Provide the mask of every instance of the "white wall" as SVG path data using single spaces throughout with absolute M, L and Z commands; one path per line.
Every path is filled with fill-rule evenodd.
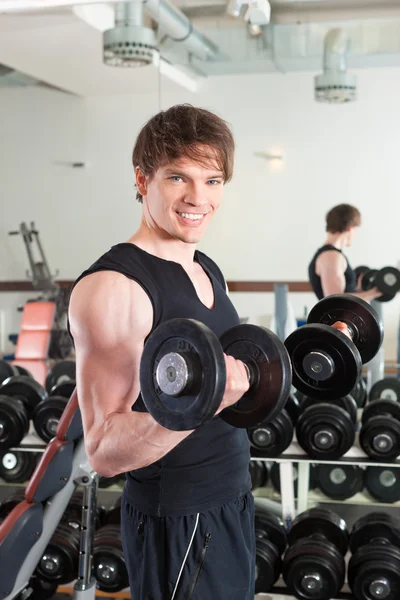
M 306 280 L 309 258 L 324 238 L 324 215 L 330 207 L 340 202 L 355 203 L 363 214 L 363 225 L 355 244 L 348 254 L 352 263 L 379 266 L 396 263 L 400 256 L 397 235 L 400 214 L 398 164 L 400 137 L 400 69 L 359 70 L 359 100 L 353 104 L 339 106 L 321 105 L 314 102 L 312 74 L 234 76 L 210 80 L 197 96 L 183 91 L 172 96 L 161 92 L 162 108 L 184 100 L 214 110 L 232 124 L 237 144 L 235 178 L 226 188 L 224 202 L 201 247 L 221 265 L 227 280 Z M 13 254 L 0 267 L 0 278 L 23 278 L 26 261 L 22 248 L 16 260 L 17 239 L 8 240 L 4 233 L 24 219 L 36 219 L 52 267 L 60 269 L 60 277 L 73 278 L 110 245 L 128 237 L 139 223 L 140 207 L 135 200 L 131 154 L 135 138 L 144 121 L 159 110 L 158 95 L 142 94 L 89 98 L 84 101 L 50 92 L 0 91 L 1 112 L 14 124 L 2 131 L 2 155 L 7 154 L 6 145 L 16 149 L 7 162 L 9 173 L 2 177 L 3 203 L 9 206 L 3 218 L 0 233 L 7 257 L 12 242 Z M 264 322 L 273 309 L 273 296 L 265 294 L 233 294 L 233 298 L 241 315 L 248 315 L 256 322 Z M 385 306 L 386 356 L 390 360 L 396 356 L 399 303 L 397 299 Z M 280 168 L 254 156 L 255 151 L 281 150 L 286 158 Z M 81 160 L 84 155 L 88 167 L 81 171 L 51 166 L 51 159 Z M 315 302 L 312 294 L 292 294 L 291 298 L 297 315 Z M 17 151 L 23 140 L 25 152 Z M 32 96 L 36 101 L 32 111 Z

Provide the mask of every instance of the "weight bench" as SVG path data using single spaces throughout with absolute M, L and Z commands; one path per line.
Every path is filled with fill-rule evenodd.
M 24 500 L 13 509 L 0 525 L 0 600 L 12 600 L 18 598 L 20 593 L 29 587 L 29 582 L 62 516 L 77 485 L 84 485 L 83 510 L 83 528 L 81 532 L 81 548 L 79 570 L 73 596 L 78 600 L 91 600 L 95 598 L 96 583 L 91 573 L 92 548 L 93 530 L 97 484 L 97 475 L 91 468 L 88 462 L 84 447 L 82 423 L 76 389 L 70 399 L 59 422 L 56 435 L 48 444 L 25 491 Z
M 23 309 L 20 333 L 18 335 L 13 364 L 20 366 L 28 370 L 43 387 L 49 370 L 48 361 L 48 355 L 50 344 L 51 334 L 56 312 L 56 304 L 53 302 L 39 302 L 27 302 Z

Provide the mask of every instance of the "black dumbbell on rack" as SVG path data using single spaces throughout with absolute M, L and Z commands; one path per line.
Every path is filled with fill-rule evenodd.
M 7 483 L 24 483 L 30 479 L 36 467 L 40 454 L 29 451 L 20 451 L 8 449 L 4 451 L 0 451 L 0 483 L 2 479 Z
M 354 443 L 355 439 L 357 416 L 357 406 L 351 395 L 328 402 L 322 402 L 314 398 L 305 398 L 301 404 L 301 412 L 296 425 L 296 435 L 298 443 L 311 458 L 325 460 L 336 460 L 348 452 Z
M 69 386 L 73 385 L 68 397 L 70 397 L 75 386 L 76 376 L 76 363 L 72 360 L 64 360 L 57 362 L 49 372 L 46 378 L 45 386 L 49 395 L 58 395 L 67 397 L 68 392 L 62 392 L 62 384 L 68 384 Z M 67 390 L 70 389 L 67 385 Z M 56 391 L 55 388 L 59 388 Z
M 388 377 L 374 383 L 371 388 L 369 394 L 369 401 L 380 400 L 386 399 L 395 401 L 400 402 L 400 382 L 397 378 Z
M 400 403 L 392 400 L 374 400 L 367 405 L 364 410 L 362 416 L 362 424 L 359 438 L 360 444 L 365 453 L 372 458 L 378 461 L 391 461 L 396 459 L 400 454 Z
M 365 291 L 376 287 L 383 295 L 375 299 L 381 303 L 391 301 L 400 290 L 400 271 L 394 267 L 385 267 L 379 270 L 370 268 L 366 266 L 360 266 L 355 269 L 357 280 L 361 275 L 361 289 Z
M 339 464 L 335 465 L 329 464 L 319 464 L 317 471 L 318 482 L 317 487 L 328 497 L 338 501 L 342 501 L 350 498 L 364 489 L 364 469 L 356 465 L 351 465 Z
M 386 466 L 382 467 L 370 466 L 372 467 L 367 467 L 365 474 L 365 487 L 372 497 L 382 503 L 386 503 L 390 504 L 400 501 L 400 469 L 396 467 L 391 468 Z
M 362 375 L 357 382 L 356 385 L 353 389 L 350 394 L 356 402 L 357 408 L 361 409 L 365 406 L 367 399 L 368 394 L 367 393 L 367 385 L 365 380 Z
M 35 410 L 32 419 L 35 430 L 41 439 L 48 442 L 55 436 L 59 421 L 76 386 L 75 375 L 75 361 L 68 360 L 57 363 L 47 377 L 46 382 L 46 386 L 49 390 L 49 396 L 38 405 Z
M 93 573 L 96 580 L 98 589 L 104 592 L 110 593 L 114 593 L 122 590 L 129 586 L 128 575 L 122 545 L 121 531 L 119 525 L 106 525 L 97 531 L 94 536 L 93 559 Z
M 30 421 L 37 405 L 42 401 L 47 399 L 47 391 L 37 382 L 33 378 L 25 376 L 13 376 L 4 381 L 0 387 L 0 449 L 6 449 L 18 446 L 29 430 Z
M 75 579 L 78 571 L 80 543 L 80 530 L 75 525 L 71 525 L 63 519 L 58 525 L 51 538 L 36 568 L 35 574 L 40 578 L 51 583 L 59 585 L 69 583 Z
M 348 566 L 348 582 L 356 600 L 397 600 L 400 596 L 400 521 L 385 513 L 373 512 L 361 518 L 354 524 L 350 538 L 350 549 L 352 553 Z
M 270 474 L 271 483 L 275 491 L 280 494 L 281 492 L 280 469 L 280 463 L 274 462 L 271 467 Z M 309 467 L 309 483 L 308 490 L 314 490 L 317 486 L 317 465 L 310 462 Z M 294 494 L 297 498 L 298 488 L 298 463 L 292 463 L 293 480 L 294 488 Z
M 308 396 L 326 400 L 331 400 L 351 394 L 362 374 L 362 365 L 370 361 L 378 352 L 383 340 L 383 328 L 382 323 L 376 312 L 368 303 L 357 297 L 348 295 L 333 295 L 323 299 L 314 306 L 308 317 L 307 324 L 297 329 L 286 339 L 285 344 L 292 362 L 293 374 L 293 386 L 300 392 Z M 347 334 L 337 328 L 345 329 Z
M 256 561 L 255 592 L 256 594 L 269 592 L 278 579 L 281 573 L 281 556 L 285 550 L 287 541 L 285 529 L 282 520 L 265 510 L 261 505 L 256 505 L 255 510 L 255 527 L 256 549 Z
M 289 446 L 292 440 L 294 432 L 294 426 L 297 420 L 300 409 L 299 401 L 295 395 L 290 394 L 283 409 L 271 419 L 254 427 L 247 430 L 248 435 L 252 448 L 253 456 L 269 458 L 276 457 L 283 453 Z
M 264 461 L 254 460 L 250 460 L 249 467 L 252 485 L 252 490 L 266 486 L 268 482 L 269 478 L 269 474 L 268 469 Z
M 288 589 L 289 593 L 304 600 L 329 600 L 337 597 L 344 584 L 345 578 L 345 562 L 344 557 L 348 548 L 348 532 L 346 524 L 335 512 L 325 509 L 313 508 L 302 513 L 295 518 L 288 534 L 288 548 L 284 556 L 282 570 L 283 577 Z

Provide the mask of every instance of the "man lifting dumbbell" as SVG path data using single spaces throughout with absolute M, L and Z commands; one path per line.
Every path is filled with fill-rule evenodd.
M 249 443 L 246 428 L 271 417 L 284 406 L 290 390 L 291 368 L 288 351 L 275 335 L 262 328 L 242 324 L 228 296 L 224 277 L 214 261 L 195 249 L 221 202 L 223 186 L 232 176 L 234 140 L 226 123 L 210 112 L 185 105 L 176 106 L 153 117 L 140 132 L 133 153 L 139 202 L 143 203 L 142 220 L 138 231 L 126 242 L 115 245 L 79 277 L 72 292 L 69 313 L 70 330 L 75 342 L 77 387 L 88 457 L 95 471 L 106 477 L 127 473 L 121 509 L 121 528 L 132 598 L 160 600 L 219 598 L 250 600 L 254 595 L 255 559 L 254 510 L 249 469 Z M 333 322 L 323 313 L 315 316 L 317 325 L 308 327 L 312 337 L 302 360 L 314 383 L 322 381 L 325 389 L 335 382 L 351 389 L 363 359 L 381 344 L 381 326 L 366 306 L 347 306 L 336 311 Z M 294 358 L 303 352 L 302 340 L 292 338 L 289 353 Z M 333 356 L 325 352 L 326 337 L 333 346 Z M 340 352 L 345 352 L 349 365 L 343 370 Z
M 121 510 L 121 527 L 132 597 L 136 599 L 219 598 L 228 597 L 232 600 L 248 600 L 254 596 L 255 557 L 254 514 L 249 471 L 249 444 L 246 429 L 234 427 L 222 418 L 211 418 L 195 429 L 175 430 L 162 427 L 147 411 L 140 393 L 140 362 L 145 342 L 159 325 L 176 318 L 193 319 L 203 324 L 219 337 L 226 331 L 239 324 L 239 318 L 227 294 L 224 278 L 216 263 L 195 248 L 221 203 L 223 187 L 232 176 L 234 145 L 233 137 L 226 123 L 211 112 L 187 106 L 176 106 L 153 117 L 140 132 L 133 153 L 138 199 L 143 204 L 142 221 L 138 230 L 127 242 L 116 245 L 81 275 L 71 295 L 69 319 L 76 352 L 77 389 L 82 414 L 87 452 L 93 468 L 107 478 L 126 471 L 127 477 Z M 217 414 L 234 405 L 250 389 L 249 371 L 241 360 L 226 352 L 222 354 L 226 375 L 221 395 L 219 386 Z M 164 361 L 164 384 L 167 388 L 170 371 Z M 189 400 L 196 402 L 196 393 L 191 390 Z M 199 358 L 208 358 L 200 348 Z
M 319 299 L 334 294 L 350 293 L 367 301 L 374 300 L 383 294 L 375 287 L 367 290 L 362 290 L 356 274 L 343 252 L 343 248 L 351 246 L 357 230 L 361 223 L 361 215 L 357 208 L 347 204 L 341 204 L 332 208 L 326 215 L 326 225 L 327 237 L 322 247 L 317 250 L 308 267 L 309 280 L 313 290 Z

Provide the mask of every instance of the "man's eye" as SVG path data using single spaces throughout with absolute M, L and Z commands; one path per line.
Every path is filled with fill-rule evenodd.
M 173 176 L 169 178 L 173 181 L 182 181 L 182 178 L 179 176 Z
M 221 182 L 218 180 L 209 180 L 208 183 L 213 185 L 217 185 Z

